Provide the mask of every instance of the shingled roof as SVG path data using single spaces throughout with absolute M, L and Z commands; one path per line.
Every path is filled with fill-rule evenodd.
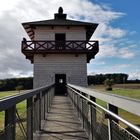
M 58 13 L 54 14 L 55 18 L 54 19 L 46 20 L 31 22 L 22 23 L 23 26 L 26 31 L 31 39 L 35 38 L 34 37 L 34 28 L 40 26 L 84 26 L 86 30 L 87 41 L 88 40 L 89 40 L 92 35 L 97 27 L 99 25 L 96 23 L 92 23 L 79 21 L 66 19 L 66 16 L 68 15 L 64 14 L 63 13 L 63 9 L 61 9 L 61 6 L 58 11 Z

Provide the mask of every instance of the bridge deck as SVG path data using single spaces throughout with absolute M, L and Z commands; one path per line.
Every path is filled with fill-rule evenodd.
M 55 96 L 53 100 L 52 106 L 50 111 L 46 119 L 42 128 L 43 128 L 41 134 L 37 134 L 34 136 L 34 140 L 71 140 L 88 140 L 88 138 L 85 132 L 82 128 L 81 124 L 76 115 L 76 112 L 72 106 L 68 98 L 69 97 L 63 96 Z

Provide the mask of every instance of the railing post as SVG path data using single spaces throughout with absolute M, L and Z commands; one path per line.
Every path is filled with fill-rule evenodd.
M 96 106 L 94 105 L 90 105 L 90 124 L 91 122 L 90 126 L 91 124 L 91 129 L 90 140 L 94 140 L 96 137 L 95 138 L 96 134 L 96 131 L 95 133 L 96 127 Z M 90 96 L 90 99 L 94 102 L 96 102 L 96 98 L 92 96 Z
M 77 95 L 77 106 L 78 118 L 80 117 L 79 108 L 80 103 L 79 100 L 79 95 Z
M 27 140 L 33 140 L 33 98 L 32 97 L 28 99 L 27 100 Z
M 84 106 L 85 108 L 84 104 L 85 106 L 84 99 L 82 97 L 82 114 L 83 124 L 83 128 L 85 128 L 85 113 Z M 82 93 L 83 96 L 85 96 L 85 93 Z
M 38 117 L 39 124 L 38 129 L 40 132 L 41 128 L 41 107 L 42 109 L 41 104 L 42 92 L 40 91 L 41 92 L 37 95 L 38 97 L 37 96 L 38 100 L 38 114 L 39 112 Z
M 44 117 L 45 115 L 44 116 L 45 112 L 44 108 L 45 110 L 44 105 L 44 92 L 40 92 L 40 96 L 41 106 L 40 110 L 41 108 L 41 120 L 44 120 L 46 118 Z
M 108 120 L 108 128 L 109 140 L 112 140 L 113 138 L 113 133 L 112 120 L 110 117 Z M 107 106 L 109 110 L 118 115 L 118 107 L 115 106 L 111 104 L 107 104 L 109 105 Z M 114 120 L 114 121 L 118 123 L 118 120 Z
M 9 108 L 5 111 L 5 140 L 15 140 L 16 138 L 16 106 L 16 105 Z
M 51 101 L 50 89 L 48 92 L 48 108 L 50 112 L 50 99 Z
M 47 114 L 49 111 L 49 92 L 48 91 L 46 96 L 47 98 Z
M 44 99 L 43 97 L 44 103 L 44 121 L 46 118 L 46 92 L 44 92 Z
M 38 133 L 41 129 L 41 103 L 40 98 L 40 94 L 39 92 L 36 96 L 35 101 L 34 114 L 35 121 L 34 119 L 35 123 L 34 121 L 35 125 L 35 131 L 38 131 Z

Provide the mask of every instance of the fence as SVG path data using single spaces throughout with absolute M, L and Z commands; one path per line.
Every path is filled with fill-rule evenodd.
M 78 86 L 68 84 L 68 94 L 71 100 L 72 104 L 76 109 L 77 111 L 77 115 L 82 122 L 83 127 L 87 132 L 90 138 L 90 140 L 140 140 L 140 128 L 130 123 L 117 115 L 118 111 L 118 106 L 126 110 L 130 110 L 130 108 L 134 107 L 136 107 L 131 110 L 131 112 L 135 112 L 138 116 L 140 112 L 139 108 L 140 104 L 140 101 L 134 100 L 129 99 L 124 97 L 107 94 L 105 95 L 101 93 L 94 92 L 85 88 Z M 108 104 L 108 109 L 105 108 L 96 103 L 96 99 L 97 97 L 102 100 L 107 102 Z
M 88 134 L 90 140 L 140 140 L 140 128 L 130 123 L 117 115 L 118 113 L 118 108 L 121 108 L 137 115 L 140 116 L 140 112 L 139 108 L 140 104 L 140 101 L 127 98 L 120 96 L 113 95 L 109 94 L 104 94 L 86 89 L 86 88 L 78 86 L 68 84 L 67 87 L 68 94 L 71 100 L 72 104 L 76 109 L 78 118 L 82 121 L 82 125 Z M 0 111 L 3 112 L 4 118 L 4 128 L 0 132 L 0 140 L 33 140 L 33 132 L 41 132 L 41 127 L 43 123 L 41 120 L 45 120 L 46 116 L 49 111 L 54 94 L 54 85 L 51 85 L 29 91 L 19 94 L 0 99 Z M 108 109 L 107 109 L 100 105 L 96 103 L 96 98 L 100 99 L 108 103 Z
M 48 86 L 42 87 L 37 89 L 18 94 L 4 98 L 0 99 L 0 111 L 3 111 L 4 119 L 4 127 L 0 132 L 0 140 L 26 140 L 32 140 L 33 138 L 33 132 L 37 132 L 41 130 L 41 120 L 45 119 L 46 115 L 50 108 L 52 99 L 54 95 L 54 85 L 50 85 Z

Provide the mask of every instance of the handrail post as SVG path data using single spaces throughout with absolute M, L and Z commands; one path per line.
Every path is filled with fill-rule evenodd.
M 95 133 L 96 127 L 96 106 L 94 105 L 90 105 L 90 120 L 91 124 L 89 125 L 91 125 L 91 129 L 90 140 L 94 140 L 96 137 L 96 131 Z M 90 99 L 94 102 L 96 102 L 96 98 L 92 96 L 90 96 Z
M 46 118 L 46 92 L 43 93 L 44 97 L 43 95 L 44 99 L 43 97 L 44 103 L 44 121 Z
M 109 140 L 112 140 L 113 136 L 113 130 L 112 123 L 112 119 L 110 118 L 108 118 L 108 128 Z M 118 115 L 118 107 L 115 106 L 111 104 L 108 104 L 107 106 L 109 110 Z M 118 120 L 114 120 L 114 121 L 118 123 Z
M 41 120 L 44 120 L 45 118 L 45 114 L 44 116 L 45 112 L 45 109 L 44 104 L 45 104 L 44 100 L 45 96 L 44 97 L 44 92 L 41 92 L 40 95 L 41 106 L 40 110 L 41 108 Z
M 39 127 L 38 125 L 38 131 L 42 130 L 41 129 L 41 100 L 42 96 L 41 98 L 42 94 L 42 91 L 39 91 L 41 92 L 37 95 L 38 97 L 37 96 L 38 100 L 38 114 L 39 112 L 38 117 L 38 119 L 39 123 L 38 121 L 39 125 L 38 123 Z
M 47 98 L 47 114 L 49 111 L 49 94 L 48 92 L 46 96 Z
M 80 105 L 79 98 L 80 98 L 78 94 L 77 96 L 77 106 L 78 118 L 80 118 Z
M 33 98 L 32 97 L 28 99 L 27 100 L 27 140 L 33 140 Z
M 11 107 L 6 110 L 5 111 L 5 140 L 16 140 L 16 105 L 15 105 Z
M 40 91 L 36 96 L 35 101 L 34 114 L 35 121 L 34 119 L 35 123 L 34 121 L 35 125 L 35 131 L 38 131 L 38 133 L 41 129 L 41 106 L 40 95 Z
M 82 97 L 82 116 L 83 124 L 83 128 L 85 128 L 85 115 L 84 106 L 85 108 L 84 103 L 84 99 Z M 85 93 L 80 93 L 84 96 L 85 96 Z

